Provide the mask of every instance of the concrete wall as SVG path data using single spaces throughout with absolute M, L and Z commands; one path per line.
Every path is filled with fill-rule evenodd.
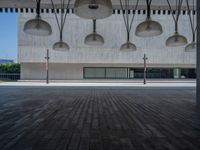
M 188 53 L 184 52 L 184 47 L 172 48 L 168 48 L 165 46 L 165 42 L 168 37 L 174 33 L 174 23 L 171 15 L 152 15 L 152 19 L 158 21 L 162 24 L 164 32 L 162 35 L 156 37 L 150 38 L 140 38 L 135 36 L 135 28 L 138 24 L 144 20 L 146 16 L 142 14 L 136 15 L 135 20 L 131 34 L 131 41 L 137 45 L 138 50 L 135 52 L 120 52 L 119 49 L 121 45 L 126 41 L 126 34 L 125 27 L 123 23 L 123 19 L 121 14 L 115 14 L 108 18 L 101 20 L 97 20 L 97 32 L 103 36 L 105 40 L 105 45 L 92 47 L 84 44 L 84 39 L 87 34 L 91 33 L 92 29 L 92 21 L 82 19 L 70 13 L 67 17 L 67 21 L 64 30 L 64 40 L 68 43 L 71 48 L 69 52 L 56 52 L 52 50 L 52 46 L 54 42 L 58 41 L 59 34 L 54 15 L 50 13 L 50 14 L 43 13 L 41 16 L 51 24 L 53 30 L 53 34 L 48 37 L 37 37 L 28 35 L 23 32 L 23 27 L 25 22 L 29 19 L 34 17 L 34 14 L 21 13 L 19 16 L 19 52 L 18 54 L 19 62 L 26 63 L 30 63 L 35 62 L 39 63 L 43 62 L 46 54 L 46 48 L 50 49 L 50 55 L 52 63 L 126 63 L 130 63 L 134 64 L 143 63 L 142 60 L 143 54 L 146 53 L 149 59 L 149 63 L 153 64 L 184 65 L 190 64 L 191 65 L 195 65 L 195 53 Z M 181 15 L 179 25 L 180 33 L 186 36 L 189 42 L 191 41 L 192 34 L 190 29 L 189 18 L 187 15 Z
M 83 77 L 83 70 L 81 66 L 79 65 L 75 65 L 69 64 L 71 65 L 63 64 L 49 64 L 49 78 L 53 80 L 57 80 L 74 79 L 82 79 Z M 45 64 L 37 63 L 21 63 L 21 79 L 24 80 L 28 80 L 30 79 L 35 80 L 44 80 L 46 79 L 46 75 Z
M 144 66 L 141 64 L 98 64 L 68 64 L 54 63 L 50 63 L 49 66 L 49 78 L 52 80 L 59 80 L 78 79 L 83 79 L 83 68 L 86 67 L 131 67 L 135 68 L 139 67 L 141 68 Z M 29 79 L 36 80 L 44 80 L 46 79 L 46 75 L 45 64 L 43 63 L 21 63 L 21 80 L 31 80 Z M 160 68 L 169 68 L 172 66 L 170 65 L 163 65 L 147 64 L 147 67 Z M 193 68 L 193 66 L 191 65 L 183 65 L 178 67 L 182 68 Z M 176 66 L 173 67 L 176 68 Z
M 54 33 L 48 37 L 40 37 L 28 35 L 23 32 L 24 25 L 27 20 L 35 17 L 35 13 L 19 13 L 18 54 L 18 61 L 22 64 L 21 79 L 45 79 L 46 75 L 44 65 L 44 59 L 46 55 L 46 49 L 50 49 L 50 79 L 83 79 L 83 67 L 143 67 L 143 54 L 146 53 L 148 60 L 147 62 L 149 67 L 168 68 L 195 68 L 196 58 L 196 53 L 192 53 L 184 52 L 184 47 L 169 48 L 165 46 L 166 39 L 174 33 L 174 23 L 171 15 L 157 14 L 156 10 L 156 14 L 152 15 L 152 19 L 159 21 L 162 25 L 164 33 L 160 36 L 149 38 L 140 38 L 135 36 L 135 27 L 145 19 L 146 15 L 142 14 L 136 14 L 130 37 L 131 41 L 136 44 L 138 50 L 134 52 L 122 52 L 119 50 L 121 45 L 126 41 L 126 30 L 123 21 L 122 14 L 115 14 L 108 18 L 101 20 L 97 20 L 97 32 L 104 37 L 105 43 L 103 46 L 88 46 L 84 44 L 84 37 L 92 32 L 92 21 L 80 18 L 70 12 L 68 16 L 64 30 L 63 39 L 70 45 L 70 51 L 66 52 L 61 52 L 53 51 L 52 47 L 55 42 L 59 40 L 59 33 L 54 14 L 50 13 L 42 13 L 42 18 L 50 23 Z M 187 37 L 189 42 L 191 42 L 192 33 L 190 28 L 189 17 L 186 15 L 180 15 L 179 32 Z

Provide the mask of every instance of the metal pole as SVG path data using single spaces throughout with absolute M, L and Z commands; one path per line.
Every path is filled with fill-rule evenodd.
M 49 84 L 49 58 L 50 60 L 49 54 L 49 50 L 47 48 L 46 58 L 45 56 L 46 63 L 45 61 L 46 69 L 46 84 Z
M 196 8 L 197 12 L 197 43 L 196 58 L 196 79 L 197 77 L 196 86 L 196 104 L 199 109 L 200 109 L 200 1 L 198 0 L 197 1 L 197 10 Z
M 146 84 L 146 73 L 147 73 L 146 60 L 149 59 L 145 56 L 147 55 L 145 53 L 143 58 L 144 62 L 144 78 L 143 83 Z

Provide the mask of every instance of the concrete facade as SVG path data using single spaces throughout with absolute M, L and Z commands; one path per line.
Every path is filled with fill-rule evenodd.
M 166 39 L 174 33 L 174 23 L 171 14 L 163 14 L 163 10 L 159 15 L 157 10 L 152 16 L 152 19 L 160 22 L 163 28 L 164 33 L 159 36 L 151 38 L 140 38 L 135 36 L 135 29 L 137 25 L 145 19 L 146 15 L 141 11 L 141 14 L 136 13 L 131 34 L 131 41 L 137 45 L 137 51 L 133 52 L 121 52 L 119 49 L 121 45 L 126 41 L 126 30 L 123 21 L 122 14 L 118 14 L 117 9 L 111 17 L 101 20 L 97 20 L 97 32 L 104 37 L 105 43 L 103 46 L 98 46 L 92 47 L 84 44 L 84 37 L 92 32 L 92 21 L 83 19 L 78 17 L 71 12 L 68 14 L 63 36 L 65 42 L 67 42 L 70 47 L 70 51 L 66 52 L 58 52 L 52 50 L 52 45 L 59 40 L 59 33 L 54 14 L 52 13 L 42 13 L 42 18 L 50 23 L 54 33 L 48 37 L 37 37 L 28 35 L 23 32 L 24 25 L 27 20 L 36 16 L 32 13 L 19 13 L 19 30 L 18 60 L 21 64 L 21 79 L 45 79 L 46 75 L 45 74 L 44 58 L 46 54 L 46 49 L 50 49 L 50 79 L 64 80 L 67 79 L 83 79 L 83 67 L 143 67 L 143 56 L 145 52 L 148 58 L 148 67 L 157 68 L 195 68 L 196 60 L 196 53 L 192 52 L 184 52 L 184 47 L 169 48 L 165 46 Z M 179 24 L 179 32 L 187 37 L 189 42 L 191 42 L 192 34 L 188 15 L 182 11 Z

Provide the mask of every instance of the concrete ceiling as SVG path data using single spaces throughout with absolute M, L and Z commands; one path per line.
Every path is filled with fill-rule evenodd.
M 35 8 L 36 6 L 36 0 L 0 0 L 0 7 L 3 8 Z M 167 0 L 152 0 L 152 6 L 151 8 L 155 10 L 168 10 L 169 8 L 167 2 Z M 52 8 L 50 0 L 41 0 L 41 7 L 44 8 Z M 120 9 L 119 0 L 112 0 L 113 8 L 114 9 Z M 146 5 L 145 5 L 146 0 L 140 0 L 138 9 L 146 9 Z M 60 4 L 60 0 L 54 0 L 55 5 L 56 3 L 56 8 L 58 8 L 60 7 L 59 2 Z M 186 0 L 183 0 L 183 5 L 182 9 L 185 10 L 187 9 L 186 4 Z M 136 2 L 136 0 L 130 0 L 131 5 L 134 9 L 134 6 Z M 176 2 L 176 0 L 168 0 L 170 1 L 172 6 L 174 7 Z M 75 0 L 71 0 L 70 8 L 73 8 L 73 5 Z M 192 6 L 193 0 L 189 0 L 190 4 L 190 6 Z M 195 0 L 195 4 L 196 2 L 196 0 Z M 67 3 L 67 0 L 66 1 Z

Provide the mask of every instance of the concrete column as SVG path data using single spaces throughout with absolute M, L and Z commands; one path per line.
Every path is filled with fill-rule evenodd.
M 129 76 L 131 79 L 134 78 L 134 70 L 129 70 Z
M 179 79 L 181 75 L 181 69 L 177 68 L 173 70 L 174 75 L 174 79 Z
M 198 108 L 200 109 L 200 0 L 196 0 L 197 2 L 197 49 L 196 56 L 197 54 L 196 59 L 197 57 L 196 61 L 197 59 L 196 64 L 196 70 L 197 78 L 196 93 L 196 103 Z

